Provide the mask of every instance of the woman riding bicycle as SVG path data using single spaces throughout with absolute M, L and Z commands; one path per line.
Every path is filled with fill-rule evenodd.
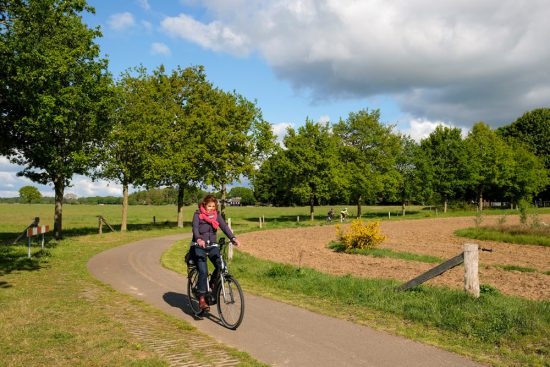
M 199 309 L 208 311 L 209 307 L 205 299 L 205 295 L 207 292 L 207 284 L 208 270 L 206 260 L 207 254 L 211 261 L 215 266 L 215 270 L 212 275 L 212 279 L 217 279 L 217 273 L 220 267 L 220 257 L 219 248 L 215 247 L 208 250 L 208 254 L 206 253 L 205 248 L 208 241 L 211 243 L 217 243 L 217 229 L 220 228 L 231 241 L 235 245 L 239 247 L 240 243 L 217 210 L 218 202 L 214 195 L 209 194 L 204 197 L 199 206 L 199 210 L 195 211 L 192 223 L 193 235 L 191 251 L 194 251 L 194 258 L 196 262 L 199 273 L 198 283 L 199 293 Z M 194 246 L 195 242 L 198 246 Z

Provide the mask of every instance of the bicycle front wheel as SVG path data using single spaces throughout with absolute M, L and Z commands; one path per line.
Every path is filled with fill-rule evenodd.
M 224 278 L 223 287 L 222 284 L 218 284 L 217 295 L 217 308 L 222 322 L 227 328 L 236 329 L 241 323 L 243 319 L 245 310 L 244 297 L 242 290 L 236 279 L 235 279 L 229 275 Z
M 199 307 L 198 294 L 198 269 L 194 269 L 189 272 L 188 279 L 187 289 L 188 301 L 191 309 L 195 314 L 199 314 L 201 311 Z

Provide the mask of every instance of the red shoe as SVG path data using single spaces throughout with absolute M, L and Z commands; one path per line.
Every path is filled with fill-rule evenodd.
M 199 308 L 203 311 L 208 311 L 210 308 L 208 304 L 206 302 L 204 295 L 200 295 L 202 296 L 199 296 Z

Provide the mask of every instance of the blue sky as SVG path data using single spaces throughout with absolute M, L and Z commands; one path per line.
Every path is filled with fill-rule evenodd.
M 273 124 L 275 132 L 282 136 L 287 126 L 299 127 L 308 118 L 317 121 L 335 121 L 363 108 L 380 109 L 383 122 L 395 124 L 397 128 L 417 139 L 427 136 L 438 124 L 461 127 L 466 132 L 474 122 L 483 121 L 495 127 L 510 123 L 530 109 L 550 106 L 550 48 L 546 39 L 550 33 L 550 8 L 544 0 L 512 1 L 493 0 L 475 1 L 440 1 L 416 0 L 388 2 L 381 0 L 178 0 L 128 0 L 124 1 L 88 0 L 97 13 L 82 16 L 87 25 L 100 27 L 104 37 L 97 40 L 104 55 L 108 56 L 110 72 L 116 77 L 124 70 L 141 64 L 151 70 L 162 64 L 169 70 L 177 66 L 204 65 L 209 81 L 222 89 L 235 90 L 251 100 L 256 100 L 266 120 Z M 54 195 L 51 187 L 38 185 L 15 175 L 19 168 L 11 165 L 5 157 L 0 157 L 0 197 L 18 196 L 19 187 L 29 184 L 37 186 L 44 195 Z M 103 195 L 122 195 L 117 183 L 93 182 L 85 177 L 75 175 L 72 187 L 65 189 L 80 196 Z

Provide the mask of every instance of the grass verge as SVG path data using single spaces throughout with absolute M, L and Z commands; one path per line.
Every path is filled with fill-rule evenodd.
M 440 263 L 445 260 L 434 256 L 426 255 L 422 255 L 406 252 L 402 252 L 394 251 L 390 249 L 353 249 L 346 251 L 345 246 L 341 243 L 333 241 L 329 243 L 328 247 L 338 252 L 345 252 L 351 254 L 356 254 L 381 258 L 393 258 L 430 263 Z
M 509 243 L 520 244 L 526 244 L 544 246 L 550 246 L 550 227 L 538 227 L 516 226 L 493 226 L 489 227 L 472 227 L 458 230 L 453 233 L 458 236 L 469 238 L 484 240 L 490 240 Z
M 210 341 L 211 349 L 227 354 L 244 366 L 263 366 L 248 355 L 217 343 L 183 321 L 167 315 L 141 302 L 112 290 L 95 279 L 88 273 L 86 265 L 89 258 L 106 249 L 145 238 L 176 233 L 176 230 L 168 231 L 157 231 L 118 233 L 73 237 L 57 242 L 51 241 L 45 250 L 33 250 L 33 258 L 26 259 L 26 246 L 1 246 L 0 261 L 0 341 L 0 366 L 121 366 L 144 367 L 169 366 L 167 355 L 159 352 L 157 342 L 165 342 L 170 344 L 169 356 L 181 356 L 185 360 L 203 365 L 215 365 L 211 360 L 205 360 L 204 353 L 193 352 L 192 344 L 198 337 Z
M 272 298 L 325 314 L 382 329 L 471 357 L 479 361 L 497 366 L 547 366 L 550 350 L 550 302 L 539 302 L 501 295 L 495 288 L 483 285 L 480 299 L 474 299 L 463 292 L 442 288 L 421 286 L 406 292 L 396 292 L 397 281 L 327 275 L 308 268 L 300 268 L 258 259 L 237 251 L 229 268 L 248 292 Z M 181 260 L 188 244 L 181 242 L 172 247 L 162 258 L 163 265 L 181 273 L 186 272 Z

